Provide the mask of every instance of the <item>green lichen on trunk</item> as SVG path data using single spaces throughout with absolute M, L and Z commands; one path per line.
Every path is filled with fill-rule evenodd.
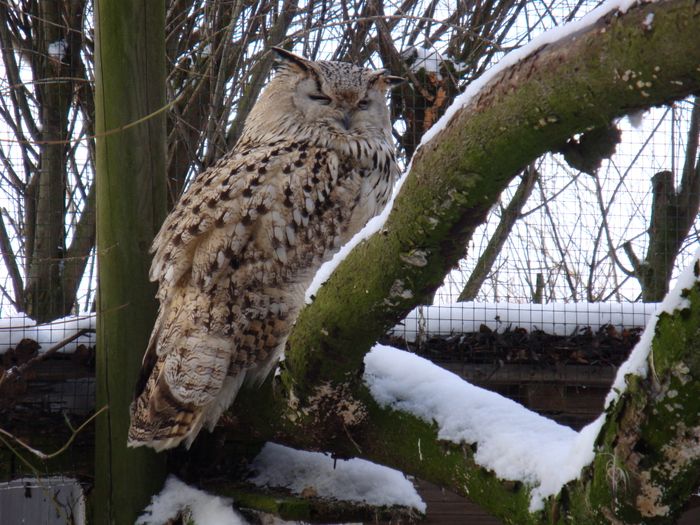
M 521 482 L 504 481 L 474 463 L 472 445 L 440 442 L 435 427 L 408 414 L 377 406 L 360 382 L 365 354 L 376 339 L 439 286 L 446 272 L 463 256 L 468 241 L 504 188 L 521 169 L 546 151 L 556 150 L 573 134 L 606 124 L 627 113 L 680 99 L 700 89 L 700 16 L 693 1 L 671 1 L 631 7 L 626 13 L 606 16 L 591 27 L 540 49 L 492 78 L 413 159 L 411 172 L 383 229 L 355 249 L 318 293 L 315 302 L 303 311 L 289 340 L 287 357 L 277 393 L 243 392 L 235 407 L 240 437 L 252 428 L 256 439 L 272 439 L 302 448 L 331 450 L 340 457 L 361 456 L 441 484 L 468 497 L 508 523 L 658 523 L 669 523 L 687 497 L 700 469 L 695 456 L 700 438 L 697 421 L 695 365 L 688 353 L 695 351 L 700 320 L 688 311 L 676 312 L 660 322 L 654 348 L 654 372 L 648 379 L 630 378 L 628 391 L 608 410 L 593 464 L 536 513 L 529 513 L 530 488 Z M 685 407 L 668 410 L 674 398 L 686 404 L 695 413 L 687 416 Z M 646 23 L 653 12 L 653 24 Z
M 698 356 L 700 352 L 700 282 L 684 292 L 689 302 L 677 310 L 662 314 L 656 327 L 650 360 L 654 362 L 647 377 L 628 376 L 626 390 L 608 410 L 605 424 L 598 440 L 594 464 L 583 472 L 581 479 L 571 484 L 568 491 L 572 495 L 571 516 L 588 515 L 582 523 L 626 523 L 671 524 L 677 521 L 684 504 L 700 482 L 700 365 Z
M 420 516 L 415 510 L 400 506 L 378 508 L 365 503 L 336 500 L 319 496 L 311 490 L 305 495 L 292 495 L 284 491 L 260 488 L 247 485 L 218 481 L 204 487 L 208 489 L 214 489 L 218 494 L 232 498 L 244 515 L 251 510 L 276 515 L 284 520 L 293 521 L 332 523 L 337 522 L 373 522 L 408 523 L 417 521 Z M 251 522 L 256 521 L 256 516 L 252 516 Z
M 414 157 L 410 174 L 382 231 L 356 248 L 320 290 L 314 303 L 302 312 L 289 342 L 286 384 L 302 398 L 310 394 L 312 386 L 323 380 L 341 382 L 356 378 L 364 355 L 372 343 L 440 285 L 445 275 L 465 254 L 465 249 L 475 229 L 485 220 L 487 212 L 517 172 L 544 152 L 556 149 L 574 134 L 595 126 L 606 125 L 614 118 L 633 111 L 683 98 L 700 87 L 700 44 L 700 16 L 695 15 L 693 2 L 680 1 L 634 7 L 622 16 L 610 15 L 598 21 L 594 26 L 541 49 L 497 75 Z M 652 12 L 654 16 L 651 28 L 643 22 Z

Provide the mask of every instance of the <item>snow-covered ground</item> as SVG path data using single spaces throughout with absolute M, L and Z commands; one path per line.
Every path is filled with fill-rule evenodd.
M 336 460 L 325 454 L 298 450 L 268 442 L 252 464 L 255 474 L 249 481 L 261 486 L 284 487 L 299 495 L 306 489 L 311 489 L 319 497 L 358 502 L 379 506 L 401 505 L 414 508 L 424 514 L 426 506 L 409 480 L 399 471 L 361 459 Z

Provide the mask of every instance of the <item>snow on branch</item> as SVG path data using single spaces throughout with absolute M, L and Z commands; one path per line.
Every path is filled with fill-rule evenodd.
M 47 351 L 57 342 L 62 340 L 69 336 L 85 330 L 84 334 L 64 346 L 59 350 L 62 354 L 74 352 L 79 345 L 92 346 L 96 345 L 96 336 L 94 332 L 96 325 L 95 314 L 79 316 L 71 316 L 56 320 L 50 323 L 37 325 L 35 321 L 26 316 L 19 315 L 0 319 L 0 355 L 10 348 L 14 348 L 24 339 L 30 339 L 37 342 L 41 346 L 39 353 Z
M 376 345 L 365 358 L 364 380 L 375 400 L 382 406 L 410 413 L 429 423 L 434 421 L 438 427 L 438 438 L 455 443 L 477 444 L 474 460 L 477 464 L 494 472 L 499 479 L 520 481 L 531 487 L 530 512 L 541 510 L 547 497 L 557 494 L 566 483 L 578 478 L 582 468 L 594 460 L 594 444 L 605 421 L 605 413 L 578 432 L 549 420 L 496 393 L 471 385 L 459 377 L 416 355 L 383 345 Z M 606 402 L 607 407 L 626 389 L 625 377 L 629 374 L 647 377 L 648 361 L 659 315 L 689 308 L 686 292 L 700 280 L 700 249 L 694 260 L 679 277 L 675 287 L 651 316 L 644 333 L 627 362 L 621 366 Z
M 594 456 L 593 442 L 603 422 L 602 417 L 583 429 L 580 433 L 528 410 L 519 404 L 496 393 L 471 385 L 459 377 L 416 355 L 383 345 L 377 345 L 366 357 L 364 379 L 376 401 L 382 406 L 411 413 L 429 423 L 435 421 L 438 426 L 438 438 L 456 443 L 478 444 L 474 459 L 480 465 L 494 472 L 500 479 L 521 481 L 533 487 L 531 494 L 531 511 L 542 509 L 545 498 L 558 492 L 564 484 L 576 478 L 583 467 L 591 462 Z
M 153 497 L 151 502 L 137 520 L 135 525 L 161 525 L 169 523 L 178 517 L 182 518 L 182 523 L 189 523 L 188 519 L 199 525 L 219 524 L 234 525 L 245 525 L 246 521 L 232 509 L 232 503 L 230 499 L 214 496 L 186 484 L 171 474 L 166 481 L 162 491 Z

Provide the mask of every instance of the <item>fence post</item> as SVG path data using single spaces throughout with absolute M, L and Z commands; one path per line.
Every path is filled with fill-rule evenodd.
M 129 418 L 128 409 L 141 360 L 156 313 L 155 288 L 148 280 L 149 246 L 166 213 L 165 146 L 166 134 L 165 111 L 157 112 L 165 106 L 165 2 L 144 0 L 97 0 L 95 7 L 96 156 L 98 287 L 97 406 L 110 405 L 107 414 L 99 417 L 96 430 L 95 487 L 93 503 L 93 524 L 132 524 L 151 496 L 160 490 L 165 472 L 165 458 L 147 449 L 126 449 L 126 440 Z

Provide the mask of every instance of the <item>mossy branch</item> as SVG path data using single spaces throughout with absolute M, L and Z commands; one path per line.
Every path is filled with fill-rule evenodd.
M 235 423 L 231 431 L 238 439 L 271 440 L 308 450 L 329 450 L 339 457 L 360 456 L 444 486 L 472 500 L 507 523 L 527 524 L 671 524 L 676 522 L 684 505 L 700 482 L 700 449 L 697 445 L 700 434 L 700 337 L 700 260 L 694 263 L 695 284 L 681 293 L 686 302 L 681 308 L 661 315 L 654 332 L 649 377 L 627 376 L 628 389 L 607 410 L 605 423 L 596 443 L 596 453 L 593 463 L 556 495 L 548 499 L 542 512 L 530 512 L 531 487 L 519 480 L 502 480 L 475 462 L 474 455 L 479 443 L 455 443 L 439 440 L 437 426 L 407 413 L 378 406 L 363 384 L 322 384 L 305 405 L 286 397 L 280 380 L 271 388 L 270 381 L 260 390 L 243 391 L 235 407 Z M 216 481 L 206 488 L 220 493 L 227 482 Z
M 338 522 L 371 522 L 410 523 L 416 521 L 420 518 L 420 514 L 413 509 L 399 506 L 378 508 L 365 503 L 333 500 L 320 497 L 312 492 L 310 494 L 294 495 L 285 490 L 275 490 L 253 486 L 247 484 L 222 482 L 215 485 L 217 494 L 224 496 L 231 497 L 235 503 L 245 514 L 246 509 L 275 515 L 285 520 L 291 521 L 333 523 Z M 209 486 L 205 484 L 203 488 L 209 491 Z
M 303 310 L 290 338 L 287 356 L 288 380 L 302 398 L 323 379 L 337 381 L 360 370 L 364 354 L 377 339 L 440 286 L 446 273 L 464 256 L 469 240 L 509 182 L 528 164 L 547 151 L 557 149 L 572 135 L 593 126 L 605 125 L 624 114 L 681 99 L 700 89 L 700 18 L 692 1 L 670 1 L 633 7 L 624 14 L 609 14 L 587 29 L 542 48 L 494 77 L 471 101 L 454 115 L 446 127 L 414 156 L 411 172 L 382 231 L 357 247 L 319 291 L 313 304 Z M 645 21 L 653 13 L 652 28 Z
M 689 440 L 700 435 L 697 404 L 700 369 L 697 344 L 690 335 L 700 329 L 700 289 L 689 291 L 690 308 L 666 315 L 657 326 L 654 342 L 655 376 L 647 380 L 632 379 L 630 390 L 609 411 L 594 464 L 547 504 L 543 513 L 529 513 L 529 487 L 521 483 L 501 480 L 474 463 L 471 445 L 439 442 L 435 426 L 419 420 L 415 416 L 378 407 L 361 382 L 362 359 L 374 341 L 440 285 L 446 272 L 460 260 L 476 227 L 482 224 L 490 207 L 515 175 L 544 152 L 557 149 L 573 134 L 608 123 L 625 114 L 683 98 L 700 90 L 700 14 L 694 1 L 680 0 L 633 6 L 625 14 L 611 13 L 587 28 L 544 47 L 493 77 L 413 159 L 412 170 L 382 231 L 353 250 L 301 315 L 291 336 L 279 388 L 242 392 L 234 407 L 239 437 L 254 440 L 274 439 L 302 448 L 331 450 L 341 456 L 361 456 L 409 472 L 462 493 L 509 523 L 640 523 L 671 523 L 698 480 L 700 469 Z M 667 404 L 670 391 L 680 407 L 671 412 Z M 629 480 L 621 491 L 619 479 Z M 658 410 L 664 417 L 651 417 Z M 610 476 L 619 470 L 625 476 Z

